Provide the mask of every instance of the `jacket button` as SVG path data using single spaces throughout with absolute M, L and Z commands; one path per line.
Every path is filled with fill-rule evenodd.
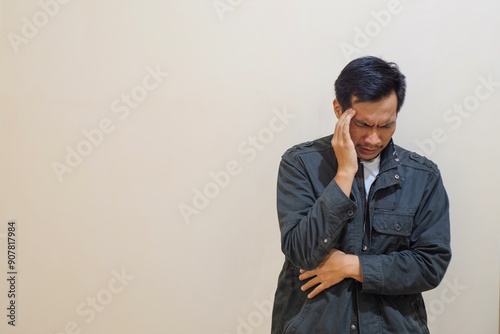
M 353 330 L 357 330 L 355 329 L 357 328 L 355 324 L 353 324 L 349 327 Z
M 399 180 L 400 178 L 400 176 L 398 175 L 393 176 L 395 177 L 395 179 Z
M 401 231 L 402 228 L 400 224 L 398 223 L 396 224 L 395 225 L 395 230 L 397 231 Z
M 328 239 L 324 239 L 323 242 L 326 243 L 328 242 Z
M 363 251 L 365 251 L 369 248 L 365 245 L 363 245 L 362 248 Z
M 347 212 L 347 216 L 350 217 L 352 217 L 354 215 L 354 211 L 352 210 L 348 210 Z

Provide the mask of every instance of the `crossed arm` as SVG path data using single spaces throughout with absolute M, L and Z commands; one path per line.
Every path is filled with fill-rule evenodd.
M 352 278 L 358 281 L 363 282 L 361 268 L 358 256 L 345 253 L 334 248 L 321 264 L 313 270 L 308 271 L 301 269 L 299 278 L 301 281 L 308 280 L 301 288 L 302 292 L 315 287 L 313 291 L 308 294 L 308 298 L 313 298 L 324 290 L 340 282 L 346 278 Z

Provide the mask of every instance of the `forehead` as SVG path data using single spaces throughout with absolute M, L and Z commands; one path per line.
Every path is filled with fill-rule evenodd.
M 397 97 L 394 91 L 389 96 L 385 97 L 378 101 L 374 102 L 359 102 L 355 96 L 351 96 L 351 104 L 353 109 L 356 110 L 356 114 L 354 118 L 360 120 L 364 121 L 377 122 L 381 122 L 394 121 L 397 116 Z

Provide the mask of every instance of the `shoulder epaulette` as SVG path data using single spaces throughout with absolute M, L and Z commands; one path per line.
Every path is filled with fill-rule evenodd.
M 439 169 L 437 165 L 426 157 L 422 156 L 415 152 L 411 152 L 409 156 L 411 157 L 409 158 L 433 170 L 434 172 L 439 173 Z

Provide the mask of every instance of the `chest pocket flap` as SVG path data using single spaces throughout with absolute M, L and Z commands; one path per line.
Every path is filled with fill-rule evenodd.
M 412 231 L 413 223 L 413 214 L 408 212 L 394 211 L 384 211 L 375 210 L 373 218 L 373 228 L 378 232 L 382 234 L 388 234 L 400 236 L 410 236 Z

